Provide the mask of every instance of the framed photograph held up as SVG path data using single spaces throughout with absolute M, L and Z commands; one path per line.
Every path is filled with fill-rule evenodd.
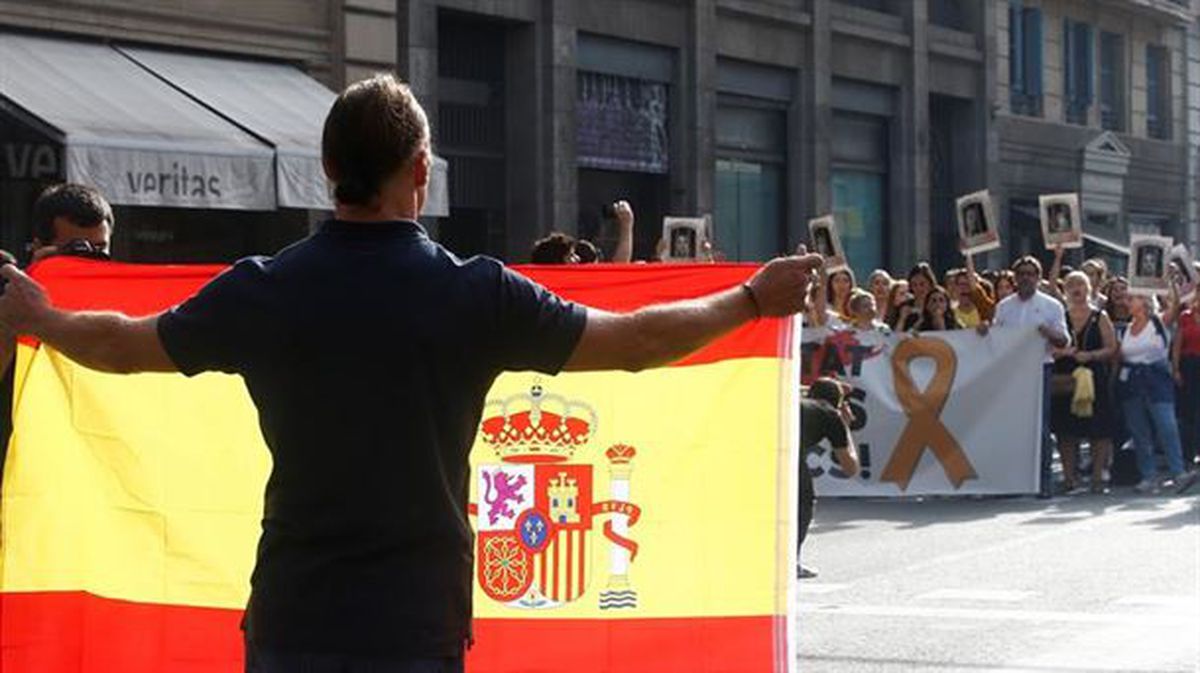
M 822 217 L 811 219 L 808 223 L 811 251 L 819 254 L 826 259 L 826 272 L 833 272 L 849 268 L 848 264 L 838 231 L 834 215 L 827 215 Z
M 663 219 L 663 239 L 667 244 L 663 261 L 682 262 L 694 262 L 701 259 L 707 237 L 707 218 L 701 217 L 674 217 L 668 216 Z
M 960 197 L 956 201 L 956 218 L 959 232 L 960 250 L 965 254 L 981 253 L 996 249 L 1001 246 L 995 209 L 989 192 L 984 190 Z
M 1039 204 L 1042 233 L 1046 248 L 1052 250 L 1060 246 L 1066 249 L 1079 248 L 1083 247 L 1083 237 L 1079 195 L 1075 193 L 1068 194 L 1039 195 Z
M 1169 250 L 1167 268 L 1169 286 L 1178 294 L 1181 302 L 1187 303 L 1192 301 L 1200 283 L 1200 273 L 1197 269 L 1192 254 L 1185 244 L 1177 244 Z
M 1171 238 L 1161 236 L 1135 234 L 1131 236 L 1128 272 L 1129 292 L 1137 295 L 1148 296 L 1167 293 L 1170 288 L 1168 277 L 1168 258 L 1173 242 Z

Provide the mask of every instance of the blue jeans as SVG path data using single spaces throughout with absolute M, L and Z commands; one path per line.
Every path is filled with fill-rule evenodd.
M 1054 367 L 1050 364 L 1043 364 L 1043 400 L 1041 417 L 1040 474 L 1040 480 L 1039 489 L 1042 494 L 1049 494 L 1053 492 L 1052 457 L 1053 452 L 1051 431 L 1050 427 L 1051 421 L 1051 379 Z
M 1174 386 L 1169 367 L 1164 364 L 1127 367 L 1127 379 L 1122 404 L 1126 423 L 1135 444 L 1139 467 L 1143 480 L 1152 480 L 1157 472 L 1154 451 L 1156 437 L 1161 443 L 1171 474 L 1178 474 L 1184 471 L 1179 430 L 1175 412 Z
M 244 673 L 464 673 L 464 661 L 462 657 L 443 659 L 394 659 L 328 654 L 319 654 L 272 650 L 246 642 Z

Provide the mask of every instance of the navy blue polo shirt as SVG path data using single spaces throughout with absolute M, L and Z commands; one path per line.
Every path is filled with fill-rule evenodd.
M 160 340 L 179 370 L 190 376 L 207 370 L 241 374 L 257 408 L 262 432 L 274 462 L 266 488 L 262 529 L 245 626 L 249 638 L 258 645 L 300 651 L 423 657 L 459 655 L 470 632 L 473 536 L 467 517 L 469 455 L 487 393 L 498 373 L 508 370 L 560 371 L 573 351 L 586 324 L 586 308 L 563 300 L 491 258 L 460 260 L 437 244 L 415 222 L 356 223 L 329 220 L 317 233 L 271 257 L 242 260 L 157 321 Z

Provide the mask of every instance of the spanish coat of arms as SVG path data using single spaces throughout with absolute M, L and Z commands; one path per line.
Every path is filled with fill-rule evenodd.
M 629 580 L 629 567 L 637 554 L 638 544 L 625 535 L 640 517 L 640 509 L 629 501 L 631 468 L 636 452 L 632 446 L 614 445 L 604 453 L 608 463 L 610 491 L 606 499 L 596 493 L 592 465 L 570 462 L 576 451 L 584 448 L 596 433 L 597 414 L 586 404 L 547 393 L 536 383 L 530 393 L 488 401 L 480 430 L 481 440 L 492 449 L 501 462 L 477 466 L 478 503 L 470 507 L 477 517 L 476 564 L 479 586 L 489 598 L 511 607 L 531 609 L 555 608 L 586 597 L 592 574 L 592 528 L 603 517 L 602 535 L 613 545 L 608 558 L 609 581 L 598 597 L 600 609 L 629 609 L 637 606 L 637 593 Z

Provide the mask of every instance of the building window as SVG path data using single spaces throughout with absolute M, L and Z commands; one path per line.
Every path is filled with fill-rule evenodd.
M 967 13 L 964 4 L 964 0 L 931 0 L 929 6 L 929 20 L 932 24 L 962 31 L 969 30 Z
M 834 116 L 833 131 L 831 188 L 834 214 L 838 222 L 841 241 L 856 275 L 864 279 L 873 269 L 885 266 L 887 232 L 886 227 L 889 151 L 889 123 L 885 117 L 838 112 Z
M 577 121 L 577 159 L 579 167 L 661 174 L 668 173 L 668 89 L 666 84 L 613 75 L 590 72 L 579 72 L 576 107 Z
M 1042 116 L 1042 13 L 1039 8 L 1023 7 L 1018 1 L 1009 4 L 1010 87 L 1011 93 L 1010 106 L 1014 114 L 1033 116 Z
M 1093 55 L 1094 49 L 1092 27 L 1085 23 L 1064 19 L 1063 24 L 1063 58 L 1065 113 L 1066 122 L 1073 124 L 1088 125 L 1088 114 L 1093 98 Z
M 1100 41 L 1100 112 L 1102 129 L 1121 132 L 1125 130 L 1125 60 L 1124 39 L 1122 35 L 1102 31 Z
M 1165 47 L 1148 44 L 1146 57 L 1147 69 L 1147 134 L 1152 138 L 1167 140 L 1171 139 L 1170 92 L 1169 80 L 1170 72 L 1169 55 Z
M 716 247 L 731 261 L 766 261 L 784 252 L 786 247 L 786 194 L 784 183 L 786 172 L 787 124 L 785 110 L 770 104 L 738 101 L 728 101 L 718 105 L 716 123 L 717 158 L 715 175 L 716 191 L 714 229 Z
M 892 0 L 839 0 L 844 4 L 882 13 L 895 13 L 895 8 L 892 3 Z

